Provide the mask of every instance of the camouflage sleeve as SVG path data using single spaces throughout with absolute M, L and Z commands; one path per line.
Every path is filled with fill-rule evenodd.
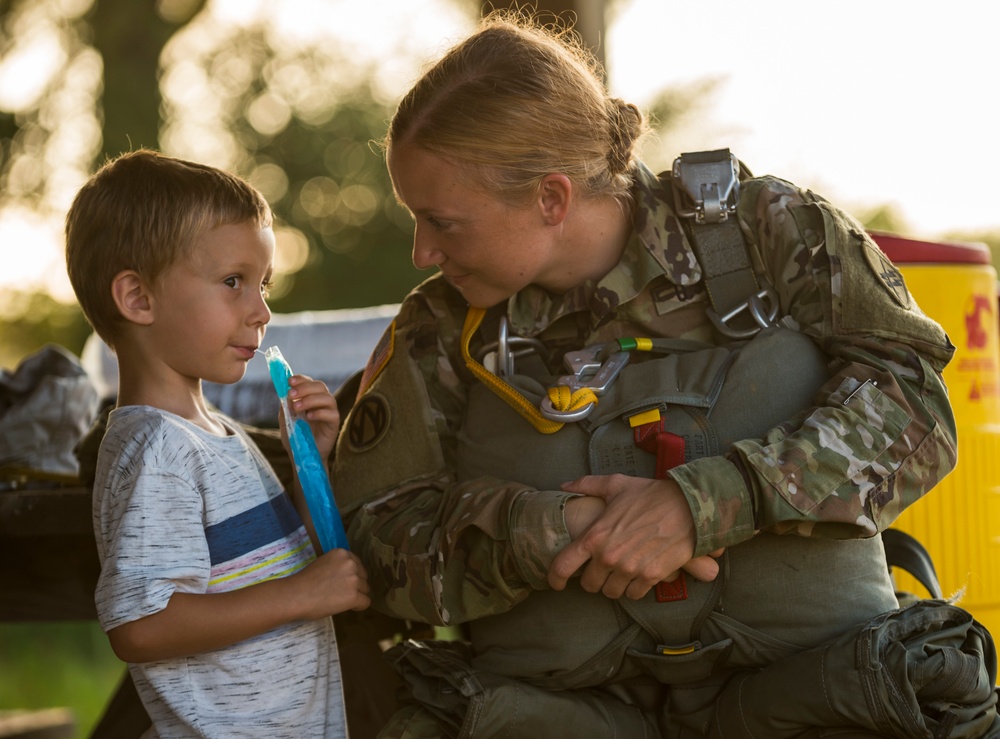
M 430 281 L 403 303 L 399 316 L 373 354 L 356 404 L 345 420 L 334 460 L 333 481 L 337 502 L 347 518 L 349 543 L 367 567 L 375 608 L 391 615 L 436 625 L 456 624 L 507 610 L 535 589 L 547 587 L 546 572 L 555 553 L 570 541 L 562 513 L 568 494 L 533 490 L 520 484 L 485 478 L 459 484 L 454 477 L 454 442 L 464 415 L 466 376 L 458 368 L 457 346 L 466 306 L 451 295 L 443 281 Z
M 901 275 L 859 224 L 821 198 L 773 177 L 750 181 L 741 192 L 740 223 L 752 246 L 751 253 L 769 277 L 793 326 L 813 338 L 830 357 L 831 378 L 820 391 L 814 407 L 769 432 L 764 438 L 738 441 L 726 457 L 705 458 L 673 470 L 696 516 L 697 555 L 743 541 L 758 530 L 833 538 L 867 537 L 877 534 L 953 469 L 957 457 L 955 421 L 941 373 L 955 350 L 942 328 L 922 313 L 907 290 Z

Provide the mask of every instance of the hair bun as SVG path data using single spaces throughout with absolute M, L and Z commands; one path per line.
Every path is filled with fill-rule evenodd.
M 609 112 L 609 126 L 610 148 L 608 154 L 608 158 L 611 174 L 619 174 L 629 169 L 633 156 L 633 149 L 636 142 L 643 132 L 643 118 L 641 112 L 634 104 L 628 103 L 619 98 L 608 98 Z

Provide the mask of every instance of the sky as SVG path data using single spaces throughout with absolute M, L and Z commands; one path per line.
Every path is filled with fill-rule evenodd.
M 676 134 L 678 151 L 728 147 L 756 173 L 777 175 L 809 187 L 846 208 L 858 210 L 891 203 L 904 216 L 914 237 L 929 238 L 950 232 L 1000 228 L 1000 152 L 997 133 L 999 57 L 996 44 L 1000 5 L 992 0 L 953 0 L 947 3 L 859 0 L 820 2 L 805 0 L 717 0 L 711 4 L 655 0 L 625 2 L 608 36 L 610 86 L 620 97 L 640 102 L 655 85 L 685 85 L 707 76 L 719 79 L 719 85 L 696 120 Z
M 839 0 L 835 3 L 804 0 L 716 0 L 712 4 L 658 0 L 617 0 L 611 6 L 606 42 L 609 90 L 643 108 L 663 88 L 693 85 L 709 77 L 717 81 L 713 92 L 658 147 L 666 162 L 683 151 L 728 147 L 757 174 L 774 174 L 809 188 L 856 213 L 891 204 L 908 224 L 908 236 L 934 239 L 948 233 L 1000 229 L 1000 151 L 997 146 L 997 79 L 1000 63 L 994 35 L 1000 26 L 1000 4 L 990 0 L 953 0 L 948 3 L 905 2 L 901 0 Z M 407 0 L 407 9 L 428 8 L 406 19 L 391 9 L 396 0 L 285 0 L 300 19 L 322 6 L 337 10 L 339 29 L 373 27 L 360 13 L 384 17 L 379 40 L 402 34 L 422 34 L 427 57 L 436 56 L 470 27 L 444 0 Z M 0 221 L 0 287 L 41 285 L 57 296 L 70 297 L 62 261 L 60 223 L 7 218 Z M 227 14 L 263 6 L 262 0 L 220 0 L 218 7 Z M 389 60 L 402 92 L 417 73 Z M 380 49 L 365 41 L 361 48 Z

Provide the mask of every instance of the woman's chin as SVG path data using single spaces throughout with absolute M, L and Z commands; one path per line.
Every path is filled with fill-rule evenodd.
M 488 309 L 493 307 L 508 300 L 510 296 L 497 290 L 483 289 L 474 285 L 471 281 L 467 280 L 447 278 L 450 284 L 464 297 L 472 308 Z

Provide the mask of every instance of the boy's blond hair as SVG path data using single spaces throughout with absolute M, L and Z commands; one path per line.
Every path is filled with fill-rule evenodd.
M 198 236 L 220 226 L 248 223 L 258 228 L 270 227 L 273 215 L 263 196 L 244 179 L 212 167 L 175 158 L 145 148 L 120 155 L 100 168 L 79 191 L 66 217 L 66 266 L 76 297 L 94 330 L 113 348 L 123 319 L 112 297 L 112 280 L 123 270 L 133 270 L 150 284 L 180 258 L 185 257 Z

